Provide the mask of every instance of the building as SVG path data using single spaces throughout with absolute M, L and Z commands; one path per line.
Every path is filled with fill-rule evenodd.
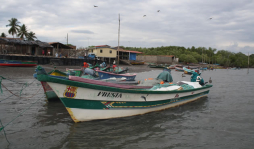
M 67 57 L 65 56 L 70 57 L 72 55 L 72 56 L 74 55 L 75 57 L 76 52 L 75 54 L 72 54 L 74 50 L 75 51 L 76 50 L 76 46 L 68 46 L 59 42 L 52 42 L 48 43 L 53 47 L 53 55 L 54 57 L 57 52 L 59 57 L 60 53 L 61 55 Z
M 28 55 L 32 55 L 36 56 L 39 55 L 43 55 L 43 51 L 49 51 L 52 53 L 49 55 L 52 55 L 53 49 L 53 47 L 49 44 L 48 43 L 39 41 L 40 40 L 32 41 L 23 40 L 20 38 L 10 38 L 0 37 L 0 53 L 3 54 L 15 54 Z
M 137 60 L 148 62 L 160 64 L 170 64 L 177 63 L 177 60 L 174 55 L 140 55 L 142 56 L 137 56 Z
M 103 61 L 107 61 L 105 62 L 111 63 L 116 59 L 117 55 L 117 50 L 113 48 L 112 48 L 108 45 L 98 45 L 100 46 L 96 46 L 92 48 L 88 49 L 88 54 L 91 53 L 93 53 L 99 58 Z

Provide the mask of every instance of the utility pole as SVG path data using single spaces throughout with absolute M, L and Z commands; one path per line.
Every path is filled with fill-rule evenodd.
M 118 46 L 117 50 L 118 56 L 118 66 L 119 64 L 119 48 L 120 34 L 120 13 L 119 16 L 119 23 L 118 36 Z
M 67 46 L 68 44 L 68 32 L 67 34 Z

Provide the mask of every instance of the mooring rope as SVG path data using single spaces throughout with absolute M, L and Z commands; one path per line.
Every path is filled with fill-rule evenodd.
M 3 127 L 3 124 L 1 128 L 0 129 L 0 133 L 3 129 L 4 130 L 5 127 L 7 126 L 19 117 L 25 112 L 33 105 L 39 101 L 40 99 L 44 97 L 43 95 L 42 97 L 41 97 L 33 103 L 31 103 L 31 105 L 23 111 L 17 116 L 5 125 Z M 0 121 L 1 121 L 1 120 L 0 119 Z
M 0 101 L 1 102 L 7 99 L 8 99 L 13 96 L 17 96 L 16 97 L 28 99 L 33 97 L 41 90 L 42 86 L 40 87 L 36 93 L 29 97 L 22 97 L 21 94 L 24 89 L 34 83 L 35 80 L 36 82 L 36 79 L 32 82 L 28 84 L 26 81 L 26 83 L 22 83 L 23 84 L 21 90 L 19 91 L 19 95 L 18 95 L 14 93 L 5 86 L 2 82 L 3 79 L 8 80 L 12 82 L 14 82 L 18 84 L 22 84 L 20 83 L 6 78 L 2 76 L 0 76 L 0 93 L 3 93 L 3 91 L 1 86 L 3 86 L 6 90 L 12 94 L 12 95 Z M 41 97 L 33 103 L 31 103 L 31 105 L 20 113 L 20 114 L 13 119 L 5 125 L 3 125 L 1 119 L 0 120 L 1 125 L 0 129 L 0 133 L 3 130 L 6 140 L 9 144 L 10 144 L 10 143 L 7 138 L 6 133 L 4 129 L 7 126 L 20 116 L 29 109 L 30 109 L 30 107 L 36 103 L 42 98 L 44 97 L 44 95 Z
M 19 84 L 23 84 L 22 88 L 20 92 L 20 96 L 21 96 L 21 92 L 27 87 L 34 83 L 35 80 L 36 82 L 36 79 L 35 79 L 30 83 L 28 85 L 27 81 L 26 83 L 22 83 L 14 81 L 10 79 L 8 79 L 2 76 L 0 76 L 0 92 L 3 93 L 1 86 L 3 78 L 5 80 L 6 80 Z M 24 88 L 24 86 L 25 86 L 25 87 Z
M 10 143 L 7 138 L 6 133 L 4 129 L 4 127 L 0 119 L 1 127 L 2 128 L 3 128 L 4 135 L 7 142 L 10 144 Z
M 29 97 L 22 97 L 18 95 L 15 94 L 7 88 L 2 84 L 3 87 L 13 95 L 20 98 L 25 98 L 26 99 L 34 97 L 36 94 L 37 96 L 37 94 L 40 90 L 42 87 L 42 86 L 38 89 L 36 93 Z

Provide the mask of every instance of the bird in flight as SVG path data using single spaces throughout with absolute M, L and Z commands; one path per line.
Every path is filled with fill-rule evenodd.
M 160 10 L 156 11 L 159 12 L 160 12 Z
M 146 15 L 142 16 L 145 17 L 146 17 Z
M 94 5 L 94 7 L 99 7 L 95 5 Z
M 213 18 L 208 18 L 211 20 Z

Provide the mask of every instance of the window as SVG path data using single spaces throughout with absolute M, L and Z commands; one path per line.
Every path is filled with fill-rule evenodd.
M 92 48 L 92 52 L 93 54 L 93 50 Z
M 112 50 L 110 50 L 109 53 L 112 53 Z
M 103 50 L 101 48 L 100 53 L 103 53 Z

